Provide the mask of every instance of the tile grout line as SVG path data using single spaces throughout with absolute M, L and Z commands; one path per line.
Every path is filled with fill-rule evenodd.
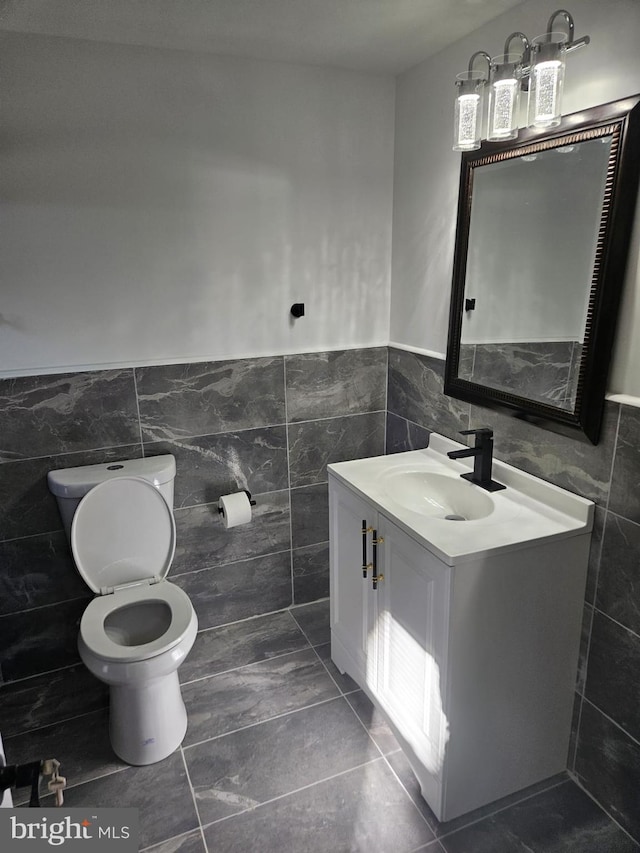
M 57 451 L 43 454 L 39 456 L 19 457 L 5 460 L 0 462 L 0 466 L 7 464 L 18 463 L 42 460 L 55 457 L 73 455 L 79 453 L 91 453 L 108 451 L 128 447 L 137 447 L 137 442 L 129 442 L 124 444 L 106 445 L 98 447 L 91 447 L 85 448 L 81 447 L 73 450 Z
M 370 731 L 366 726 L 364 722 L 360 717 L 354 707 L 345 695 L 344 697 L 346 701 L 348 706 L 356 718 L 361 727 L 363 728 L 369 739 L 373 744 L 379 753 L 380 757 L 384 759 L 385 756 L 381 748 L 375 740 L 372 735 Z
M 200 834 L 203 844 L 205 853 L 208 853 L 208 848 L 205 837 L 201 819 L 198 807 L 197 800 L 191 779 L 182 744 L 180 744 L 179 748 L 189 787 L 192 798 L 200 832 Z
M 389 361 L 389 346 L 387 345 L 385 352 L 385 384 L 384 407 L 384 414 L 385 418 L 384 425 L 384 443 L 383 454 L 388 455 L 388 436 L 389 406 L 389 384 L 390 380 Z
M 176 572 L 170 573 L 169 579 L 171 580 L 188 575 L 192 575 L 201 572 L 225 568 L 243 564 L 256 560 L 262 560 L 266 558 L 288 553 L 289 549 L 284 548 L 280 550 L 263 554 L 258 554 L 230 562 L 211 565 L 187 571 Z M 257 616 L 269 615 L 260 613 L 252 616 L 246 617 L 242 620 L 234 620 L 237 621 L 246 621 L 246 619 L 254 618 Z M 221 627 L 228 624 L 236 624 L 233 622 L 213 627 Z M 280 611 L 276 610 L 268 612 L 273 613 Z M 280 608 L 281 611 L 287 608 Z M 197 506 L 205 506 L 203 505 L 194 505 Z
M 15 734 L 5 734 L 3 738 L 5 745 L 13 738 L 32 734 L 57 725 L 60 725 L 101 713 L 103 714 L 108 711 L 110 705 L 106 704 L 99 708 L 79 714 L 34 727 Z
M 294 708 L 265 718 L 213 736 L 199 741 L 182 746 L 182 750 L 189 750 L 209 742 L 223 738 L 282 718 L 318 707 L 345 698 L 344 696 L 338 695 L 309 704 L 298 708 Z
M 132 371 L 134 391 L 138 424 L 138 430 L 140 442 L 140 448 L 143 459 L 145 456 L 144 440 L 142 433 L 142 425 L 140 411 L 140 401 L 138 391 L 136 372 L 136 368 L 132 366 Z
M 609 511 L 609 507 L 611 494 L 611 489 L 612 485 L 619 440 L 620 426 L 622 415 L 622 404 L 618 404 L 618 410 L 616 422 L 615 436 L 613 444 L 613 449 L 611 463 L 609 471 L 607 498 L 606 504 L 604 508 L 606 513 Z
M 422 814 L 405 787 L 389 763 L 385 754 L 374 738 L 372 734 L 358 714 L 356 710 L 347 697 L 347 695 L 343 694 L 347 704 L 359 723 L 366 733 L 368 737 L 380 754 L 380 756 L 399 784 L 402 790 L 407 797 L 411 805 L 432 834 L 436 837 L 424 816 Z M 348 695 L 353 695 L 354 690 Z M 362 691 L 365 696 L 367 695 Z
M 438 838 L 434 836 L 434 839 L 421 846 L 412 849 L 409 853 L 422 853 L 422 851 L 427 851 L 427 853 L 431 853 L 431 851 L 440 851 L 440 853 L 446 853 L 445 849 Z
M 205 829 L 237 817 L 246 813 L 256 811 L 261 808 L 322 784 L 326 783 L 381 761 L 381 757 L 377 757 L 339 772 L 315 781 L 286 793 L 281 794 L 266 800 L 260 803 L 256 806 L 251 806 L 233 814 L 219 818 L 204 825 Z
M 295 604 L 294 562 L 293 557 L 293 530 L 292 507 L 291 478 L 291 461 L 289 441 L 289 420 L 288 407 L 287 380 L 286 357 L 283 357 L 283 391 L 285 415 L 285 434 L 286 452 L 287 482 L 289 513 L 289 538 L 290 572 L 291 604 Z
M 233 672 L 246 666 L 250 666 L 298 652 L 305 651 L 313 647 L 293 616 L 288 608 L 266 614 L 260 614 L 230 623 L 206 629 L 197 633 L 203 633 L 241 624 L 279 614 L 288 614 L 296 628 L 303 636 L 308 645 L 289 652 L 284 652 L 271 658 L 266 658 L 262 661 L 256 661 L 216 673 L 194 679 L 180 684 L 181 687 L 191 684 L 228 672 Z M 14 733 L 5 735 L 5 740 L 25 735 L 74 720 L 102 712 L 108 709 L 108 703 L 101 707 L 70 716 L 61 718 Z M 14 685 L 24 684 L 29 681 L 62 672 L 69 672 L 82 664 L 78 661 L 66 666 L 53 670 L 2 683 L 0 687 L 8 688 Z
M 585 651 L 584 678 L 579 692 L 574 690 L 580 698 L 579 704 L 578 719 L 576 727 L 575 740 L 573 748 L 573 757 L 571 765 L 568 769 L 575 773 L 577 758 L 583 707 L 585 698 L 588 673 L 589 654 L 590 654 L 593 627 L 595 615 L 595 606 L 589 604 L 585 601 L 583 604 L 583 611 L 587 606 L 590 611 L 590 621 L 588 633 L 588 637 Z M 596 573 L 596 590 L 597 588 L 597 578 L 599 574 L 599 560 L 598 562 L 598 570 Z
M 180 683 L 181 688 L 184 687 L 202 683 L 204 681 L 224 675 L 253 667 L 260 666 L 264 664 L 297 654 L 311 650 L 311 647 L 308 646 L 268 657 L 261 660 L 251 662 L 216 672 L 186 681 Z
M 386 754 L 383 754 L 383 759 L 392 775 L 396 780 L 409 800 L 414 809 L 433 835 L 432 841 L 438 839 L 431 825 L 411 796 L 408 790 L 390 763 Z M 425 799 L 424 803 L 428 805 Z M 431 840 L 428 844 L 432 844 Z
M 618 729 L 621 733 L 631 741 L 636 746 L 640 747 L 640 740 L 632 735 L 617 722 L 592 701 L 588 697 L 584 696 L 582 701 L 587 703 Z
M 159 847 L 162 847 L 169 842 L 176 841 L 180 839 L 186 839 L 186 837 L 197 830 L 193 829 L 178 834 L 159 842 L 157 842 L 140 850 L 139 853 L 148 853 Z M 208 852 L 201 826 L 200 831 L 205 849 L 205 853 L 209 853 Z
M 615 464 L 622 411 L 622 406 L 618 405 L 615 434 L 610 468 L 606 503 L 604 507 L 604 515 L 602 525 L 602 537 L 600 542 L 594 581 L 594 588 L 591 621 L 585 652 L 585 667 L 584 680 L 582 684 L 582 689 L 578 694 L 580 698 L 573 753 L 573 758 L 570 769 L 575 775 L 578 755 L 583 712 L 589 673 L 589 660 L 591 648 L 593 627 L 595 616 L 598 589 L 602 560 L 602 555 L 604 546 L 612 483 Z
M 590 606 L 594 614 L 597 613 L 632 635 L 637 639 L 640 640 L 640 634 L 635 630 L 630 628 L 606 612 L 602 610 L 598 607 L 594 605 L 586 605 Z M 591 634 L 590 637 L 591 640 Z
M 86 595 L 52 602 L 4 614 L 0 614 L 0 619 L 16 616 L 26 613 L 32 613 L 35 611 L 70 603 L 77 601 L 86 601 L 87 603 L 92 600 L 90 595 Z M 60 667 L 55 670 L 46 670 L 39 673 L 35 673 L 31 676 L 25 676 L 24 678 L 1 682 L 4 684 L 8 684 L 31 677 L 35 677 L 39 675 L 47 675 L 51 672 L 58 671 L 69 667 Z M 81 661 L 79 659 L 68 665 L 73 666 L 78 664 Z
M 317 646 L 312 646 L 312 648 L 325 671 L 342 696 L 346 697 L 346 694 L 342 689 L 319 654 Z M 356 691 L 348 691 L 351 693 Z
M 567 777 L 535 792 L 514 801 L 502 807 L 497 809 L 452 830 L 436 836 L 439 841 L 478 824 L 503 812 L 514 806 L 520 805 L 542 794 L 566 784 L 573 780 Z M 460 818 L 454 819 L 459 820 Z
M 217 432 L 154 438 L 150 439 L 147 443 L 148 446 L 158 443 L 174 443 L 178 444 L 182 441 L 190 441 L 194 439 L 276 428 L 289 426 L 285 423 L 272 423 L 253 426 L 222 430 Z M 38 456 L 20 457 L 4 460 L 0 465 L 33 461 L 60 456 L 68 456 L 77 453 L 94 453 L 132 446 L 137 447 L 138 442 L 133 444 L 129 443 L 108 445 L 47 453 Z M 291 422 L 295 426 L 323 421 L 328 421 L 346 418 L 356 418 L 376 414 L 387 413 L 382 408 L 369 411 L 357 412 L 350 412 L 340 415 L 315 418 Z M 140 434 L 140 445 L 143 450 L 143 444 L 138 405 L 138 430 Z
M 588 789 L 586 789 L 580 781 L 577 774 L 572 774 L 572 780 L 582 792 L 586 794 L 611 821 L 613 823 L 628 837 L 636 844 L 640 845 L 640 840 L 633 837 L 625 827 L 620 824 L 617 819 L 610 814 Z

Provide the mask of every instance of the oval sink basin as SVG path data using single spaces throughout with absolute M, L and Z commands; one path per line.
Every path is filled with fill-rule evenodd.
M 415 470 L 409 471 L 392 471 L 382 476 L 381 481 L 390 498 L 408 510 L 430 517 L 453 521 L 462 521 L 482 519 L 491 514 L 495 506 L 492 498 L 473 484 L 456 476 L 450 476 L 424 471 Z

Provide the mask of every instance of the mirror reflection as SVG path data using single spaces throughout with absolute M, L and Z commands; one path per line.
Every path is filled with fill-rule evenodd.
M 578 374 L 582 354 L 612 138 L 609 134 L 597 138 L 555 147 L 483 165 L 474 172 L 458 372 L 459 378 L 571 411 L 575 411 Z
M 561 433 L 575 435 L 577 430 L 594 443 L 598 443 L 620 298 L 628 258 L 640 173 L 640 94 L 564 117 L 560 126 L 544 132 L 528 128 L 514 141 L 483 144 L 482 148 L 462 154 L 452 293 L 444 384 L 445 394 L 482 406 L 495 408 Z

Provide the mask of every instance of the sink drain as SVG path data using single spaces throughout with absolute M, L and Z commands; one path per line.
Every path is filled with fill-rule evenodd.
M 448 514 L 444 516 L 445 521 L 446 520 L 460 521 L 464 521 L 467 519 L 463 516 L 458 514 Z

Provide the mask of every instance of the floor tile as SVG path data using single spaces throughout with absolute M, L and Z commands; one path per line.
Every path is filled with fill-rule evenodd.
M 363 691 L 359 690 L 348 695 L 347 700 L 363 724 L 378 747 L 384 754 L 398 750 L 400 746 L 394 735 L 382 715 Z
M 263 853 L 327 853 L 337 851 L 361 851 L 365 853 L 401 853 L 413 850 L 434 838 L 432 834 L 382 760 L 371 763 L 249 811 L 205 828 L 205 837 L 210 850 L 220 853 L 231 853 L 237 851 L 259 851 Z
M 199 829 L 160 843 L 151 847 L 145 848 L 145 853 L 206 853 L 205 847 L 201 832 Z
M 104 709 L 84 716 L 4 739 L 4 748 L 9 763 L 24 763 L 49 758 L 55 758 L 61 762 L 61 775 L 66 776 L 68 786 L 77 785 L 100 776 L 116 772 L 128 766 L 114 754 L 110 744 L 108 728 L 108 710 Z M 29 792 L 23 788 L 13 800 L 18 804 L 29 800 Z M 43 783 L 42 790 L 46 793 L 46 788 Z
M 231 731 L 263 721 L 272 717 L 335 697 L 340 693 L 312 649 L 307 649 L 185 685 L 182 691 L 189 718 L 185 746 Z
M 299 627 L 288 611 L 254 618 L 224 626 L 199 632 L 193 647 L 187 658 L 178 671 L 182 683 L 200 678 L 305 648 L 308 643 Z
M 421 795 L 419 783 L 412 770 L 408 760 L 402 751 L 396 751 L 385 755 L 386 761 L 394 772 L 410 798 L 424 819 L 433 831 L 437 834 L 439 827 L 446 825 L 440 824 L 436 818 L 433 812 Z
M 445 836 L 470 824 L 484 819 L 496 812 L 529 798 L 559 784 L 567 782 L 569 777 L 563 773 L 501 799 L 486 806 L 474 810 L 458 818 L 445 822 L 439 822 L 430 807 L 421 795 L 420 786 L 405 755 L 401 750 L 386 754 L 386 760 L 416 806 L 437 836 Z
M 161 762 L 143 767 L 133 767 L 69 789 L 65 793 L 65 805 L 71 808 L 88 806 L 99 807 L 125 806 L 139 809 L 140 831 L 140 849 L 193 830 L 199 825 L 181 753 L 177 751 Z
M 440 838 L 447 853 L 540 853 L 624 853 L 630 853 L 639 849 L 582 790 L 568 781 L 454 833 Z
M 31 730 L 5 737 L 7 756 L 14 763 L 53 755 L 62 761 L 69 783 L 67 806 L 131 806 L 139 808 L 144 853 L 206 853 L 186 768 L 186 762 L 211 853 L 270 853 L 341 853 L 345 851 L 459 853 L 631 853 L 640 849 L 565 773 L 447 823 L 439 823 L 423 798 L 403 751 L 395 749 L 392 735 L 358 685 L 348 676 L 340 674 L 330 659 L 329 602 L 325 600 L 202 631 L 180 673 L 189 680 L 182 688 L 191 718 L 186 747 L 155 765 L 128 768 L 110 749 L 104 685 L 96 692 L 79 666 L 3 686 L 3 715 L 8 730 L 16 713 Z M 585 700 L 576 767 L 579 773 L 629 832 L 637 829 L 636 777 L 640 761 L 636 743 Z M 88 692 L 87 714 L 68 719 L 71 691 Z M 27 789 L 14 802 L 26 804 Z
M 218 738 L 184 750 L 185 756 L 201 819 L 203 824 L 252 808 L 271 799 L 363 764 L 380 756 L 378 751 L 344 699 L 340 698 Z
M 333 662 L 331 658 L 331 643 L 326 643 L 315 647 L 316 654 L 318 654 L 329 673 L 338 686 L 342 693 L 346 694 L 359 689 L 358 684 L 346 673 L 342 674 Z
M 325 643 L 330 642 L 330 603 L 328 599 L 314 603 L 291 608 L 291 613 L 304 632 L 311 644 L 315 646 Z

